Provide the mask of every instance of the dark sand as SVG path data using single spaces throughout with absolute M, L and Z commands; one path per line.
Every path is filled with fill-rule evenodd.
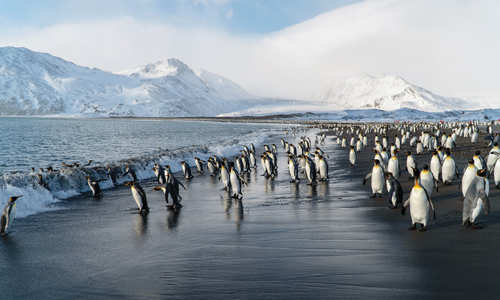
M 495 275 L 500 266 L 496 259 L 500 241 L 500 210 L 498 190 L 491 188 L 492 213 L 483 218 L 485 227 L 481 230 L 467 230 L 461 227 L 461 205 L 458 184 L 443 188 L 433 197 L 437 204 L 437 222 L 425 233 L 407 231 L 410 221 L 409 214 L 401 216 L 400 211 L 386 208 L 385 200 L 369 199 L 369 186 L 361 186 L 362 177 L 371 167 L 371 152 L 364 151 L 356 168 L 348 167 L 348 150 L 340 149 L 330 137 L 323 148 L 329 153 L 330 181 L 313 186 L 290 184 L 284 155 L 280 152 L 280 173 L 277 181 L 271 182 L 252 172 L 249 186 L 244 188 L 243 206 L 225 197 L 217 180 L 208 176 L 196 177 L 188 185 L 188 191 L 183 192 L 184 207 L 179 214 L 166 211 L 160 193 L 151 191 L 152 183 L 144 183 L 152 212 L 145 218 L 133 213 L 135 206 L 129 190 L 124 188 L 107 191 L 101 201 L 85 197 L 63 201 L 64 209 L 16 220 L 12 234 L 0 243 L 0 299 L 73 299 L 116 298 L 139 299 L 353 299 L 478 298 L 495 299 L 500 291 Z M 402 180 L 406 199 L 408 195 L 408 180 L 405 174 Z M 429 160 L 429 155 L 417 157 L 418 162 Z M 407 164 L 402 154 L 401 167 Z

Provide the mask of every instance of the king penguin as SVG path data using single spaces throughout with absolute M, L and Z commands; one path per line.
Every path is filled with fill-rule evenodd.
M 0 235 L 4 236 L 8 234 L 8 230 L 12 225 L 13 222 L 15 218 L 16 206 L 16 200 L 24 196 L 21 195 L 19 196 L 14 196 L 10 197 L 5 206 L 0 220 Z
M 141 186 L 138 182 L 126 182 L 125 185 L 130 187 L 133 197 L 138 207 L 139 211 L 140 214 L 144 216 L 148 214 L 149 213 L 149 209 L 145 192 Z
M 488 215 L 490 207 L 489 197 L 489 182 L 487 178 L 487 172 L 486 168 L 481 170 L 477 171 L 477 175 L 469 187 L 466 193 L 463 205 L 463 215 L 462 217 L 463 225 L 467 227 L 471 227 L 474 229 L 482 229 L 481 225 L 478 224 L 477 219 L 481 212 L 484 212 L 485 215 Z
M 418 175 L 415 179 L 415 183 L 410 193 L 409 199 L 405 201 L 401 212 L 403 216 L 407 207 L 409 206 L 412 223 L 411 227 L 409 227 L 409 230 L 413 230 L 417 229 L 417 224 L 420 224 L 422 227 L 417 230 L 422 231 L 426 231 L 429 224 L 432 209 L 432 215 L 434 220 L 436 219 L 435 210 L 434 204 L 424 188 L 419 184 L 419 180 Z

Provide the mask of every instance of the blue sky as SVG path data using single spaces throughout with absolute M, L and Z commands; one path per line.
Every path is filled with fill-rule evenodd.
M 94 0 L 18 0 L 14 1 L 0 0 L 0 19 L 3 25 L 8 27 L 31 26 L 36 27 L 68 22 L 77 22 L 126 16 L 152 21 L 163 22 L 183 26 L 204 26 L 221 28 L 228 32 L 240 34 L 261 34 L 276 31 L 311 18 L 319 14 L 359 1 L 360 0 L 102 0 L 98 1 Z
M 364 74 L 401 76 L 409 81 L 446 96 L 486 96 L 497 101 L 500 90 L 498 83 L 500 40 L 500 0 L 225 0 L 0 0 L 0 46 L 23 46 L 35 51 L 46 52 L 81 65 L 117 72 L 171 57 L 178 58 L 194 69 L 202 68 L 224 76 L 236 82 L 252 93 L 265 96 L 306 99 L 315 98 L 331 85 L 348 77 Z

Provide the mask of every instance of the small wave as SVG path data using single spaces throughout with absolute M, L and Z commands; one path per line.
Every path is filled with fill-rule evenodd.
M 208 145 L 197 145 L 171 150 L 157 150 L 140 156 L 118 161 L 102 162 L 95 163 L 90 167 L 71 168 L 67 167 L 49 172 L 45 171 L 42 175 L 43 182 L 40 182 L 38 176 L 39 172 L 11 172 L 0 176 L 0 202 L 3 207 L 10 196 L 23 195 L 24 197 L 17 202 L 17 217 L 24 217 L 34 214 L 51 210 L 58 209 L 57 204 L 61 199 L 67 199 L 90 192 L 86 177 L 90 176 L 93 180 L 98 180 L 102 189 L 110 189 L 132 179 L 129 175 L 124 175 L 127 164 L 135 172 L 138 179 L 143 180 L 154 178 L 153 165 L 157 163 L 164 165 L 170 165 L 172 171 L 177 172 L 181 171 L 180 161 L 187 161 L 191 166 L 195 166 L 194 157 L 206 160 L 213 154 L 223 157 L 230 157 L 239 153 L 243 146 L 252 143 L 256 146 L 260 146 L 269 139 L 278 135 L 279 129 L 263 129 L 226 140 L 219 141 Z

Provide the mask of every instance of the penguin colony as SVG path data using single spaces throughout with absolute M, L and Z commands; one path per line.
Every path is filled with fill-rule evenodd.
M 434 202 L 432 197 L 434 193 L 439 193 L 439 187 L 445 185 L 455 185 L 460 189 L 462 200 L 462 225 L 468 228 L 477 229 L 483 228 L 478 219 L 483 215 L 488 215 L 490 208 L 490 179 L 493 178 L 494 186 L 500 189 L 500 161 L 499 134 L 494 132 L 494 122 L 442 123 L 414 123 L 335 125 L 327 126 L 336 138 L 337 144 L 342 148 L 350 147 L 347 159 L 352 167 L 357 166 L 356 156 L 363 151 L 373 151 L 372 164 L 363 180 L 363 185 L 369 184 L 372 198 L 385 198 L 389 208 L 393 209 L 400 208 L 403 215 L 409 208 L 411 221 L 409 230 L 426 231 L 431 223 L 436 220 L 436 211 L 439 204 Z M 461 146 L 471 149 L 480 148 L 479 133 L 484 132 L 488 150 L 486 160 L 482 156 L 480 150 L 476 150 L 464 168 L 459 167 L 453 156 L 460 139 Z M 400 180 L 410 180 L 412 184 L 410 191 L 403 191 Z M 430 160 L 417 163 L 416 157 L 431 154 Z M 409 150 L 403 155 L 399 155 L 403 146 Z
M 77 162 L 72 164 L 62 163 L 60 170 L 49 167 L 36 172 L 32 167 L 32 175 L 39 186 L 50 191 L 51 187 L 48 183 L 48 178 L 56 177 L 69 172 L 83 172 L 91 194 L 96 199 L 100 199 L 103 194 L 100 183 L 109 180 L 115 186 L 123 185 L 130 188 L 132 198 L 137 206 L 137 212 L 144 217 L 150 212 L 146 192 L 141 185 L 133 165 L 126 164 L 123 168 L 116 166 L 96 167 L 92 169 L 84 168 L 93 165 L 91 159 L 87 164 L 81 164 Z M 245 177 L 252 172 L 258 172 L 257 167 L 258 163 L 256 149 L 253 144 L 243 145 L 239 154 L 231 158 L 212 155 L 206 161 L 194 156 L 195 168 L 192 168 L 187 161 L 180 161 L 183 180 L 188 181 L 194 178 L 193 169 L 201 176 L 207 172 L 210 176 L 218 179 L 222 187 L 235 202 L 242 208 L 243 188 L 248 183 Z M 318 145 L 325 142 L 326 134 L 314 138 L 315 147 L 313 152 L 313 142 L 310 137 L 300 137 L 297 146 L 281 138 L 281 145 L 288 157 L 288 169 L 292 183 L 298 184 L 300 182 L 299 173 L 308 185 L 313 185 L 319 182 L 328 180 L 328 165 L 325 154 Z M 153 187 L 153 191 L 162 192 L 167 209 L 177 211 L 182 208 L 181 188 L 185 190 L 186 186 L 174 175 L 169 165 L 162 165 L 157 162 L 152 167 L 155 177 L 156 186 Z M 263 145 L 263 151 L 260 155 L 261 175 L 271 181 L 276 179 L 278 175 L 278 148 L 277 144 Z M 22 196 L 15 196 L 10 198 L 4 210 L 0 235 L 6 235 L 8 228 L 15 216 L 15 201 Z M 106 176 L 98 180 L 89 173 L 91 169 L 99 174 L 105 171 Z M 286 133 L 295 138 L 301 129 L 292 128 Z
M 500 135 L 493 132 L 493 124 L 476 122 L 472 123 L 412 123 L 390 124 L 322 124 L 316 127 L 327 130 L 312 139 L 306 136 L 301 136 L 296 144 L 290 143 L 284 138 L 281 139 L 281 147 L 288 158 L 287 165 L 291 183 L 297 184 L 303 181 L 309 186 L 329 180 L 329 172 L 326 153 L 319 147 L 325 143 L 327 133 L 336 135 L 336 142 L 342 148 L 349 148 L 348 160 L 351 167 L 358 166 L 357 156 L 363 151 L 371 151 L 374 157 L 368 173 L 363 179 L 363 185 L 369 182 L 372 198 L 386 197 L 388 207 L 392 209 L 400 208 L 403 215 L 409 208 L 411 220 L 410 230 L 425 231 L 436 218 L 436 204 L 432 199 L 432 193 L 438 193 L 440 185 L 459 185 L 463 198 L 462 224 L 467 227 L 477 229 L 481 228 L 479 221 L 480 214 L 488 215 L 490 209 L 489 192 L 491 176 L 496 187 L 500 189 Z M 257 171 L 257 162 L 260 161 L 260 174 L 269 180 L 275 180 L 278 175 L 278 145 L 265 145 L 258 161 L 255 146 L 251 144 L 242 146 L 240 154 L 230 159 L 213 155 L 205 161 L 197 157 L 193 158 L 198 176 L 207 173 L 212 177 L 218 178 L 222 187 L 240 206 L 243 198 L 243 186 L 248 184 L 244 176 Z M 32 174 L 37 184 L 43 188 L 50 190 L 51 186 L 47 183 L 47 178 L 58 176 L 66 172 L 79 171 L 84 172 L 91 194 L 98 200 L 102 195 L 100 182 L 110 180 L 114 186 L 122 184 L 129 187 L 139 214 L 146 216 L 149 211 L 146 191 L 141 186 L 133 166 L 127 164 L 123 167 L 117 166 L 96 167 L 92 170 L 98 174 L 105 173 L 105 179 L 93 179 L 85 167 L 92 166 L 93 160 L 85 164 L 67 164 L 63 162 L 60 171 L 49 167 L 38 172 L 32 169 Z M 185 190 L 184 184 L 172 173 L 169 165 L 163 166 L 155 162 L 153 169 L 157 185 L 152 190 L 163 193 L 167 209 L 178 210 L 182 207 L 181 187 Z M 485 131 L 489 149 L 486 161 L 477 150 L 461 173 L 453 156 L 459 137 L 470 141 L 466 146 L 480 145 L 479 136 L 481 130 Z M 15 202 L 23 196 L 14 196 L 9 199 L 2 213 L 0 234 L 5 235 L 15 215 Z M 193 177 L 192 168 L 186 160 L 180 163 L 184 181 L 190 181 Z M 417 165 L 415 155 L 432 154 L 429 164 Z M 399 180 L 411 180 L 413 185 L 410 191 L 404 191 Z M 299 136 L 299 128 L 291 128 L 287 134 L 293 137 Z M 404 146 L 408 151 L 400 152 Z

